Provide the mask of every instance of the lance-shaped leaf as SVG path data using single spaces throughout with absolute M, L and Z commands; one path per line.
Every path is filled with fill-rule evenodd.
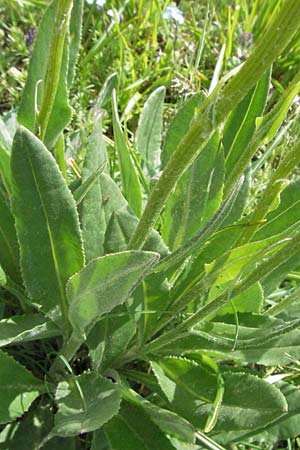
M 89 372 L 62 382 L 58 384 L 55 396 L 58 407 L 58 411 L 55 417 L 54 429 L 50 432 L 52 436 L 72 436 L 96 430 L 101 427 L 115 415 L 117 414 L 119 409 L 121 400 L 120 391 L 118 384 L 100 376 L 97 373 Z
M 98 176 L 82 201 L 80 208 L 80 214 L 85 253 L 87 261 L 103 255 L 103 244 L 106 225 L 104 209 L 102 203 L 103 201 L 100 178 Z M 105 145 L 102 135 L 102 124 L 101 117 L 96 117 L 92 132 L 89 138 L 82 174 L 82 186 L 95 171 L 95 169 L 102 167 L 107 161 L 107 157 Z
M 144 164 L 146 176 L 147 175 L 151 177 L 155 175 L 160 165 L 160 159 L 161 145 L 163 121 L 163 103 L 165 95 L 165 87 L 159 87 L 152 93 L 145 104 L 140 117 L 136 134 L 136 147 L 137 151 L 141 156 Z
M 287 410 L 287 404 L 285 398 L 277 388 L 252 375 L 243 373 L 232 373 L 228 371 L 223 371 L 222 375 L 225 387 L 224 395 L 215 430 L 226 430 L 253 429 L 267 424 L 284 414 Z M 154 365 L 155 373 L 173 409 L 199 428 L 203 428 L 213 400 L 215 396 L 215 381 L 213 375 L 193 361 L 180 358 L 169 357 L 161 360 Z
M 109 255 L 93 260 L 79 272 L 70 279 L 67 285 L 67 296 L 69 304 L 69 317 L 75 331 L 81 335 L 84 335 L 85 331 L 92 326 L 101 315 L 110 311 L 117 306 L 125 302 L 133 291 L 146 275 L 157 260 L 160 255 L 150 252 L 140 252 L 130 251 Z
M 1 368 L 0 375 L 0 390 L 1 394 L 0 415 L 0 423 L 3 424 L 12 421 L 26 412 L 31 404 L 45 389 L 43 382 L 34 377 L 28 370 L 4 352 L 0 351 L 0 364 Z
M 19 123 L 27 127 L 30 131 L 34 131 L 38 111 L 36 110 L 40 108 L 45 87 L 45 80 L 48 63 L 50 58 L 55 59 L 50 50 L 51 41 L 55 27 L 55 22 L 56 12 L 59 4 L 59 0 L 53 0 L 49 6 L 40 25 L 29 66 L 28 76 L 23 95 L 18 115 Z M 47 127 L 45 138 L 45 142 L 48 148 L 53 148 L 59 135 L 71 118 L 71 109 L 68 102 L 68 89 L 73 78 L 79 45 L 80 31 L 83 1 L 79 0 L 74 7 L 71 15 L 70 24 L 65 41 L 61 63 L 55 69 L 59 76 L 55 98 L 53 106 Z M 59 35 L 55 37 L 59 40 Z
M 220 205 L 222 198 L 222 190 L 224 174 L 224 162 L 223 153 L 219 146 L 219 134 L 216 132 L 193 164 L 179 180 L 175 190 L 169 198 L 166 207 L 164 217 L 163 234 L 165 240 L 172 249 L 176 250 L 182 245 L 186 243 L 213 215 L 217 210 Z
M 112 104 L 113 108 L 113 123 L 115 142 L 118 154 L 120 167 L 122 187 L 123 189 L 124 195 L 133 211 L 135 212 L 138 217 L 141 215 L 142 207 L 142 193 L 140 184 L 136 169 L 132 160 L 127 142 L 122 129 L 118 113 L 117 105 L 116 93 L 114 89 L 112 98 L 113 100 Z
M 229 175 L 236 162 L 240 157 L 254 133 L 256 128 L 256 119 L 263 114 L 264 109 L 270 85 L 270 77 L 271 71 L 267 70 L 265 74 L 255 87 L 247 95 L 230 115 L 224 127 L 223 142 L 226 159 L 226 175 Z
M 162 168 L 164 168 L 175 150 L 178 144 L 182 139 L 187 132 L 190 126 L 191 122 L 194 117 L 196 109 L 202 102 L 205 98 L 204 93 L 199 93 L 194 95 L 186 101 L 182 107 L 178 111 L 169 126 L 166 135 L 161 157 L 162 163 Z
M 0 322 L 0 347 L 8 345 L 52 337 L 61 335 L 61 331 L 59 329 L 54 323 L 47 319 L 41 314 L 26 314 L 28 315 L 13 316 L 9 318 L 2 319 Z
M 31 299 L 40 306 L 43 311 L 48 312 L 59 305 L 66 321 L 67 319 L 67 305 L 65 287 L 67 280 L 82 267 L 84 261 L 78 217 L 74 200 L 53 157 L 43 144 L 29 131 L 22 127 L 16 133 L 13 145 L 11 166 L 13 181 L 13 192 L 12 205 L 20 247 L 22 272 L 25 284 Z

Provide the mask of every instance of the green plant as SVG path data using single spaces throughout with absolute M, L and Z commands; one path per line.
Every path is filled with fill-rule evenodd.
M 163 118 L 164 86 L 154 90 L 142 109 L 134 141 L 128 139 L 119 116 L 114 82 L 104 85 L 102 98 L 112 98 L 113 124 L 120 179 L 113 179 L 102 133 L 102 114 L 97 107 L 92 110 L 93 128 L 86 148 L 82 171 L 70 182 L 65 155 L 65 128 L 72 118 L 68 95 L 73 79 L 79 45 L 82 1 L 52 0 L 44 16 L 33 51 L 27 80 L 18 114 L 19 125 L 12 138 L 4 121 L 0 127 L 1 217 L 0 250 L 1 278 L 0 379 L 1 391 L 0 422 L 6 425 L 0 433 L 0 448 L 72 448 L 152 450 L 209 448 L 220 449 L 222 445 L 248 440 L 271 442 L 296 437 L 299 427 L 297 381 L 271 383 L 267 371 L 298 363 L 300 352 L 299 313 L 294 307 L 300 288 L 291 282 L 282 301 L 271 306 L 271 296 L 299 265 L 300 242 L 299 223 L 299 180 L 287 183 L 300 159 L 299 142 L 291 143 L 258 201 L 249 205 L 252 161 L 258 149 L 271 143 L 288 115 L 292 122 L 296 114 L 289 115 L 290 105 L 300 89 L 299 74 L 271 107 L 267 107 L 272 63 L 284 50 L 300 26 L 300 1 L 285 0 L 247 61 L 219 82 L 208 97 L 203 92 L 192 96 L 177 113 L 163 138 Z

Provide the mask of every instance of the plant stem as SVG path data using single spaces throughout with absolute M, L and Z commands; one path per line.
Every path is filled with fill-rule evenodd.
M 254 226 L 246 228 L 245 229 L 237 245 L 240 246 L 248 242 L 256 232 L 258 227 L 269 211 L 272 205 L 288 181 L 288 177 L 290 174 L 300 161 L 300 142 L 291 149 L 283 160 L 282 160 L 277 169 L 273 174 L 256 207 L 249 220 Z
M 202 150 L 216 128 L 224 122 L 227 116 L 261 77 L 265 71 L 282 52 L 300 25 L 300 0 L 285 0 L 279 12 L 273 19 L 253 53 L 235 76 L 227 84 L 219 96 L 217 88 L 205 101 L 197 118 L 194 119 L 189 131 L 177 147 L 151 194 L 144 212 L 136 230 L 129 243 L 129 249 L 141 249 L 155 224 L 166 201 L 181 176 Z
M 176 339 L 179 334 L 203 322 L 208 320 L 223 306 L 230 300 L 243 292 L 256 282 L 261 280 L 276 268 L 297 253 L 300 249 L 300 233 L 292 238 L 282 247 L 270 255 L 263 258 L 261 262 L 259 262 L 254 270 L 242 280 L 237 282 L 232 286 L 222 292 L 219 296 L 203 306 L 195 313 L 190 317 L 181 323 L 175 328 L 164 334 L 153 341 L 146 346 L 145 349 L 147 353 L 155 351 L 166 345 L 172 340 Z M 190 295 L 188 291 L 186 295 Z
M 43 95 L 40 109 L 37 121 L 38 127 L 37 134 L 42 141 L 44 140 L 55 99 L 59 83 L 62 62 L 65 39 L 68 30 L 70 14 L 73 4 L 73 0 L 58 0 L 53 29 L 50 44 L 50 50 L 43 90 Z

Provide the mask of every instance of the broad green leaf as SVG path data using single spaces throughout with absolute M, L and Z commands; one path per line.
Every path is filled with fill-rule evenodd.
M 136 149 L 143 161 L 146 175 L 152 178 L 157 172 L 160 165 L 160 159 L 161 145 L 163 121 L 163 105 L 165 94 L 165 87 L 162 86 L 156 89 L 150 96 L 146 102 L 141 113 L 136 134 Z
M 170 124 L 167 131 L 161 157 L 162 161 L 162 167 L 163 169 L 166 165 L 177 146 L 187 132 L 190 126 L 191 122 L 194 117 L 196 108 L 201 104 L 205 97 L 203 93 L 199 93 L 194 95 L 185 102 L 183 106 L 179 109 L 174 118 Z
M 102 377 L 96 373 L 88 372 L 59 383 L 57 387 L 55 397 L 58 407 L 58 411 L 55 416 L 55 423 L 50 435 L 57 436 L 72 436 L 96 430 L 100 428 L 114 416 L 118 413 L 120 406 L 121 399 L 119 386 L 111 381 Z
M 251 433 L 239 433 L 245 435 L 240 438 L 242 439 L 246 439 L 252 442 L 254 441 L 263 443 L 274 444 L 280 441 L 296 438 L 299 434 L 300 406 L 299 408 L 300 395 L 298 386 L 293 385 L 285 382 L 276 383 L 276 385 L 286 398 L 288 405 L 288 413 L 273 422 L 264 428 Z
M 151 269 L 158 258 L 158 254 L 147 252 L 141 252 L 129 251 L 105 256 L 92 261 L 78 273 L 71 278 L 67 284 L 67 296 L 69 304 L 69 318 L 76 332 L 83 335 L 88 327 L 92 326 L 101 315 L 110 311 L 117 306 L 125 302 L 137 286 Z
M 65 285 L 68 279 L 81 268 L 84 262 L 78 216 L 75 203 L 70 191 L 69 191 L 53 157 L 42 143 L 29 131 L 22 127 L 16 133 L 13 145 L 11 165 L 12 169 L 13 187 L 12 207 L 20 246 L 22 275 L 30 297 L 34 303 L 38 304 L 44 312 L 48 313 L 55 308 L 60 307 L 65 319 L 67 304 L 65 290 Z
M 31 408 L 21 420 L 9 424 L 4 428 L 0 434 L 0 450 L 16 450 L 24 448 L 38 450 L 41 444 L 43 450 L 53 450 L 56 448 L 61 448 L 64 450 L 75 450 L 75 442 L 74 438 L 65 438 L 55 437 L 45 443 L 47 436 L 53 426 L 54 417 L 51 411 L 51 406 L 47 400 L 41 400 L 37 406 Z
M 138 320 L 136 314 L 139 310 L 141 313 L 141 307 L 143 304 L 143 314 L 140 314 L 140 331 L 143 336 L 146 332 L 146 327 L 149 332 L 155 324 L 162 311 L 165 311 L 168 300 L 169 287 L 164 274 L 152 274 L 146 277 L 139 289 L 134 293 L 134 301 L 130 308 L 131 312 L 135 315 L 136 320 Z M 138 221 L 133 215 L 123 211 L 120 211 L 113 214 L 107 228 L 105 239 L 105 249 L 106 253 L 115 253 L 126 249 L 131 236 L 137 225 Z M 161 256 L 166 256 L 169 252 L 160 235 L 157 231 L 152 230 L 142 250 L 159 252 Z
M 116 307 L 112 313 L 105 316 L 98 322 L 96 323 L 87 339 L 87 344 L 89 348 L 89 354 L 93 365 L 94 371 L 101 367 L 102 371 L 109 367 L 113 362 L 116 359 L 123 354 L 131 340 L 134 336 L 136 332 L 136 322 L 131 318 L 125 304 L 120 307 Z
M 200 353 L 208 354 L 218 358 L 267 365 L 281 365 L 288 364 L 290 360 L 287 354 L 297 359 L 300 355 L 300 332 L 296 329 L 298 321 L 286 322 L 266 316 L 239 314 L 238 334 L 236 334 L 236 325 L 232 317 L 226 323 L 218 322 L 210 322 L 202 329 L 197 329 L 185 334 L 162 349 L 163 354 L 185 355 L 183 354 Z M 225 316 L 224 320 L 229 318 Z
M 11 317 L 0 320 L 0 347 L 13 344 L 42 339 L 59 336 L 61 335 L 61 331 L 56 327 L 54 323 L 48 320 L 42 314 L 28 314 L 19 316 L 15 315 Z
M 227 178 L 236 162 L 241 156 L 254 133 L 256 128 L 256 118 L 262 115 L 263 113 L 267 98 L 270 85 L 270 77 L 271 71 L 267 70 L 263 77 L 232 112 L 228 118 L 224 127 L 223 136 L 223 142 L 226 160 L 225 165 Z
M 149 401 L 132 390 L 125 387 L 122 391 L 124 398 L 130 403 L 142 409 L 147 415 L 164 433 L 186 442 L 193 443 L 195 442 L 195 431 L 190 423 L 189 423 L 184 419 L 176 414 L 166 409 L 160 407 Z
M 0 350 L 0 364 L 1 368 L 0 375 L 0 389 L 1 393 L 0 416 L 0 423 L 4 424 L 12 421 L 26 412 L 33 401 L 42 393 L 46 390 L 43 382 L 34 377 L 28 370 L 11 357 Z
M 219 136 L 216 132 L 191 167 L 185 172 L 179 180 L 175 190 L 170 196 L 166 205 L 162 232 L 165 240 L 170 247 L 174 250 L 178 249 L 181 245 L 186 243 L 213 215 L 217 210 L 220 205 L 222 198 L 222 189 L 224 173 L 224 166 L 223 153 L 219 146 Z
M 121 408 L 119 414 L 104 426 L 104 431 L 106 436 L 112 447 L 104 447 L 104 449 L 123 450 L 153 450 L 153 446 L 155 445 L 155 450 L 171 450 L 175 448 L 171 443 L 171 442 L 163 433 L 157 425 L 152 422 L 146 414 L 141 409 L 124 402 Z
M 119 117 L 117 107 L 116 91 L 113 91 L 112 97 L 113 115 L 113 124 L 115 143 L 118 153 L 122 186 L 124 195 L 133 211 L 135 212 L 138 217 L 141 215 L 142 209 L 142 193 L 138 175 L 131 157 L 128 144 L 124 135 Z
M 267 424 L 284 414 L 288 408 L 285 398 L 277 388 L 252 375 L 243 373 L 232 373 L 228 371 L 223 371 L 222 375 L 225 385 L 225 391 L 216 426 L 216 430 L 225 430 L 254 429 Z M 210 403 L 214 400 L 215 392 L 215 377 L 208 371 L 195 362 L 180 358 L 169 357 L 161 360 L 155 366 L 154 370 L 166 395 L 173 409 L 199 428 L 203 428 L 207 416 L 211 407 Z
M 100 173 L 86 194 L 80 205 L 80 215 L 83 238 L 85 253 L 87 262 L 104 254 L 103 248 L 104 236 L 106 225 L 105 214 L 103 206 L 103 197 L 101 188 Z M 82 172 L 82 183 L 81 188 L 90 178 L 94 174 L 96 169 L 102 168 L 107 161 L 107 157 L 105 145 L 102 135 L 102 122 L 101 117 L 95 118 L 93 129 L 87 145 L 87 149 Z
M 16 281 L 20 281 L 19 253 L 19 246 L 16 233 L 15 227 L 14 218 L 11 213 L 8 199 L 4 197 L 4 195 L 0 189 L 0 218 L 1 216 L 0 225 L 0 264 L 4 271 L 12 280 Z

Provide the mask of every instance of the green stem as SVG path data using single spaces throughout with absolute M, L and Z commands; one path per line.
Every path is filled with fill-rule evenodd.
M 299 301 L 300 297 L 300 287 L 296 288 L 291 294 L 286 297 L 281 301 L 266 311 L 266 315 L 275 316 L 279 314 L 279 313 L 283 311 L 296 301 Z
M 176 339 L 179 334 L 203 322 L 208 320 L 223 306 L 230 300 L 231 300 L 243 292 L 256 282 L 261 280 L 276 268 L 297 253 L 300 249 L 300 232 L 295 237 L 291 238 L 285 245 L 275 252 L 264 258 L 259 262 L 254 270 L 242 280 L 237 282 L 231 287 L 222 292 L 219 296 L 203 306 L 195 313 L 190 317 L 184 321 L 175 328 L 157 338 L 146 346 L 145 349 L 147 353 L 155 351 L 166 345 L 172 340 Z
M 272 63 L 282 52 L 300 25 L 300 0 L 285 0 L 280 11 L 271 22 L 254 52 L 234 77 L 227 84 L 218 97 L 218 88 L 209 96 L 203 106 L 199 115 L 193 122 L 187 134 L 179 144 L 176 149 L 151 194 L 144 212 L 137 228 L 129 244 L 129 249 L 141 249 L 155 224 L 165 203 L 181 176 L 202 150 L 216 128 L 223 123 L 228 115 L 238 104 L 247 93 L 257 82 Z
M 70 338 L 65 344 L 60 352 L 59 356 L 57 356 L 52 365 L 48 374 L 55 379 L 65 372 L 64 371 L 65 365 L 61 356 L 62 356 L 69 362 L 74 356 L 81 345 L 84 339 L 80 339 L 77 334 L 73 333 Z
M 261 222 L 266 216 L 275 200 L 286 185 L 288 178 L 290 174 L 300 161 L 300 142 L 291 149 L 283 160 L 282 160 L 277 169 L 273 174 L 270 180 L 249 220 L 254 226 L 245 229 L 237 245 L 240 246 L 250 241 L 250 240 L 257 230 Z
M 44 140 L 49 121 L 53 107 L 59 83 L 62 62 L 65 39 L 68 30 L 70 13 L 73 5 L 73 0 L 58 0 L 53 29 L 50 44 L 50 51 L 43 89 L 43 95 L 40 109 L 37 120 L 38 126 L 38 135 L 42 141 Z

